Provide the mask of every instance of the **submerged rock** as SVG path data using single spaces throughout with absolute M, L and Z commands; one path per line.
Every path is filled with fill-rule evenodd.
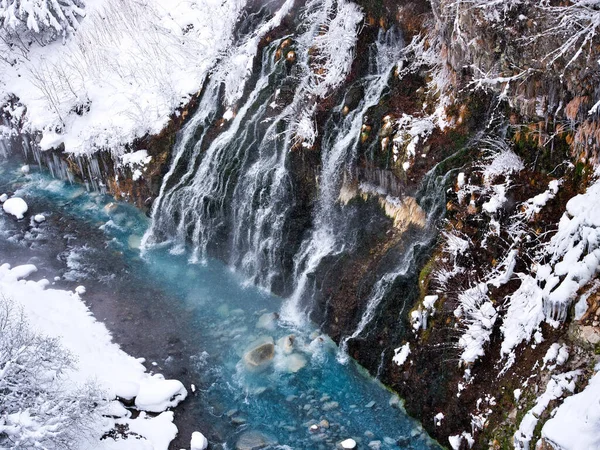
M 241 435 L 236 443 L 236 450 L 256 450 L 264 448 L 270 446 L 275 445 L 277 441 L 272 437 L 257 431 L 248 431 Z
M 263 370 L 271 363 L 275 355 L 275 346 L 272 337 L 264 337 L 252 342 L 246 351 L 243 358 L 246 367 L 252 370 Z
M 265 313 L 260 316 L 256 324 L 256 328 L 260 328 L 272 331 L 275 330 L 277 321 L 279 319 L 279 315 L 276 313 Z

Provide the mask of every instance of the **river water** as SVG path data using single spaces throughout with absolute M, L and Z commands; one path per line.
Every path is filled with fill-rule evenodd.
M 138 244 L 150 222 L 145 215 L 130 205 L 113 202 L 111 198 L 52 178 L 44 171 L 32 166 L 29 174 L 22 174 L 18 162 L 4 161 L 0 167 L 0 191 L 21 196 L 29 205 L 29 214 L 20 222 L 0 211 L 0 261 L 14 264 L 35 263 L 39 270 L 36 276 L 54 281 L 56 287 L 67 289 L 83 284 L 88 290 L 85 301 L 97 318 L 105 323 L 123 349 L 134 356 L 146 358 L 148 369 L 183 381 L 190 392 L 189 398 L 176 409 L 176 420 L 180 433 L 172 448 L 188 448 L 191 431 L 200 430 L 207 436 L 213 448 L 233 449 L 244 432 L 258 431 L 277 448 L 308 449 L 330 449 L 346 438 L 356 439 L 359 448 L 388 449 L 395 448 L 418 449 L 440 448 L 423 430 L 420 424 L 406 415 L 398 398 L 353 362 L 341 364 L 336 360 L 337 346 L 309 324 L 293 330 L 276 319 L 283 300 L 252 286 L 220 261 L 208 259 L 206 264 L 189 264 L 187 257 L 169 254 L 168 249 L 155 249 L 141 256 Z M 264 342 L 276 342 L 274 359 L 257 368 L 244 361 L 244 353 Z M 48 220 L 40 225 L 33 224 L 32 216 L 42 212 Z

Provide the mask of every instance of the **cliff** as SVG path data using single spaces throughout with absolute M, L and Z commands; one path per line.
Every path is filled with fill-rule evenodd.
M 597 275 L 600 257 L 596 212 L 600 46 L 596 34 L 600 13 L 596 2 L 374 1 L 316 3 L 267 6 L 246 4 L 246 14 L 255 22 L 238 21 L 234 31 L 238 49 L 219 60 L 200 90 L 174 112 L 161 133 L 149 133 L 127 143 L 126 152 L 146 151 L 128 163 L 111 151 L 67 157 L 60 150 L 41 152 L 32 147 L 29 153 L 61 174 L 71 173 L 151 212 L 153 223 L 144 243 L 149 246 L 174 238 L 179 249 L 190 248 L 193 261 L 213 255 L 226 260 L 254 282 L 288 299 L 283 307 L 291 321 L 306 315 L 341 345 L 341 360 L 348 353 L 404 398 L 407 411 L 421 420 L 429 433 L 445 446 L 483 448 L 529 447 L 570 448 L 546 421 L 565 396 L 582 391 L 593 374 L 600 337 Z M 250 55 L 246 76 L 232 83 L 224 74 L 241 55 Z M 19 129 L 18 118 L 5 111 L 5 121 Z

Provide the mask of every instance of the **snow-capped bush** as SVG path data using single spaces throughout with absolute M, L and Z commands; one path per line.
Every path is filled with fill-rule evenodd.
M 15 307 L 10 300 L 0 295 L 0 447 L 16 449 L 43 448 L 47 449 L 68 448 L 77 440 L 73 437 L 85 434 L 87 427 L 97 419 L 98 410 L 105 402 L 99 390 L 90 384 L 80 388 L 64 388 L 63 375 L 74 366 L 74 360 L 70 353 L 63 348 L 57 338 L 50 338 L 39 335 L 31 331 L 22 311 Z
M 84 4 L 82 0 L 0 0 L 0 27 L 17 33 L 32 32 L 46 40 L 52 40 L 59 36 L 65 37 L 68 33 L 77 28 L 78 19 L 84 16 Z

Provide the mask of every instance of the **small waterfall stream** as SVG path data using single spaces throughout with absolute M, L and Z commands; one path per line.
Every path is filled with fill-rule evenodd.
M 302 311 L 301 301 L 304 297 L 312 295 L 307 292 L 309 275 L 315 271 L 326 256 L 340 253 L 352 245 L 347 219 L 339 199 L 344 175 L 351 177 L 355 170 L 356 153 L 364 117 L 369 109 L 378 103 L 388 84 L 389 77 L 397 62 L 402 45 L 402 38 L 397 30 L 392 28 L 386 32 L 380 31 L 377 42 L 369 48 L 369 73 L 348 89 L 361 88 L 364 93 L 358 106 L 344 116 L 342 112 L 347 103 L 346 96 L 336 108 L 326 127 L 321 154 L 321 169 L 318 200 L 314 213 L 314 225 L 309 237 L 303 242 L 294 262 L 295 289 L 282 309 L 282 317 L 289 322 L 299 324 L 306 320 L 309 311 Z

